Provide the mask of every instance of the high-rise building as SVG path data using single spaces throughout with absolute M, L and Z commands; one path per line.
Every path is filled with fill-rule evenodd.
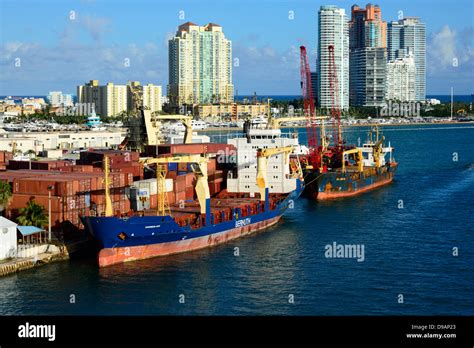
M 318 15 L 318 57 L 317 64 L 318 86 L 317 92 L 319 107 L 326 108 L 330 108 L 332 104 L 332 100 L 329 75 L 330 61 L 328 47 L 333 44 L 337 79 L 339 91 L 339 105 L 335 105 L 346 110 L 349 106 L 349 38 L 348 21 L 344 10 L 335 6 L 321 6 Z
M 419 18 L 413 17 L 408 17 L 389 23 L 388 26 L 387 38 L 388 54 L 388 60 L 393 61 L 398 58 L 402 58 L 411 53 L 413 55 L 416 72 L 415 91 L 416 89 L 416 100 L 421 101 L 425 100 L 426 94 L 426 32 L 425 23 L 422 23 Z
M 359 48 L 370 47 L 386 47 L 387 33 L 387 23 L 382 20 L 381 10 L 378 5 L 367 4 L 366 8 L 362 9 L 357 5 L 353 5 L 351 9 L 351 21 L 349 22 L 350 42 L 350 48 L 351 50 Z
M 226 39 L 221 26 L 211 23 L 201 26 L 188 22 L 178 27 L 177 35 L 169 40 L 169 82 L 167 94 L 172 105 L 207 103 L 228 103 L 233 101 L 232 66 L 232 48 L 231 41 Z
M 132 98 L 129 85 L 140 87 L 142 98 L 142 105 L 148 108 L 153 112 L 162 110 L 161 97 L 161 86 L 157 86 L 152 84 L 141 86 L 138 81 L 129 82 L 127 85 L 116 85 L 109 83 L 100 87 L 98 80 L 92 80 L 88 83 L 77 87 L 77 93 L 78 103 L 85 103 L 94 104 L 96 113 L 101 116 L 116 116 L 124 112 L 128 112 L 133 109 Z
M 413 57 L 410 53 L 408 56 L 401 58 L 397 58 L 387 63 L 387 87 L 386 100 L 393 100 L 403 102 L 411 102 L 416 100 L 416 75 L 415 62 Z
M 71 94 L 64 94 L 60 91 L 50 91 L 47 98 L 51 106 L 55 107 L 60 106 L 72 106 L 73 104 L 73 99 Z
M 351 9 L 351 21 L 349 22 L 350 42 L 350 101 L 351 105 L 362 106 L 381 106 L 384 102 L 386 91 L 386 64 L 387 60 L 386 41 L 387 23 L 382 20 L 381 10 L 378 5 L 367 4 L 366 9 L 361 9 L 358 5 L 353 5 Z
M 161 86 L 150 84 L 145 85 L 141 86 L 139 81 L 130 81 L 127 83 L 127 87 L 131 86 L 134 88 L 138 87 L 142 98 L 142 102 L 141 106 L 150 110 L 153 112 L 162 111 L 162 90 Z M 133 110 L 133 104 L 134 102 L 133 97 L 129 87 L 128 89 L 128 109 L 129 111 Z
M 108 83 L 104 86 L 100 86 L 98 80 L 92 80 L 88 83 L 77 87 L 77 91 L 78 103 L 93 103 L 97 114 L 104 117 L 115 116 L 127 111 L 127 86 L 123 85 L 115 85 L 112 83 Z
M 382 47 L 368 47 L 357 49 L 350 53 L 350 95 L 351 105 L 362 106 L 380 106 L 384 104 L 386 95 L 386 74 L 387 58 L 386 49 Z

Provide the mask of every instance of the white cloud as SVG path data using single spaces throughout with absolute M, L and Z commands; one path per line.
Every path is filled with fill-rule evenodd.
M 64 44 L 53 47 L 35 44 L 22 44 L 15 42 L 10 42 L 0 47 L 0 63 L 2 70 L 0 77 L 0 95 L 23 94 L 46 94 L 48 91 L 58 89 L 71 92 L 75 91 L 77 85 L 92 79 L 98 79 L 103 82 L 125 83 L 129 80 L 139 80 L 143 83 L 153 83 L 165 87 L 167 80 L 167 65 L 166 52 L 158 52 L 156 46 L 148 44 L 142 45 L 123 45 L 105 46 L 101 44 Z M 21 67 L 15 67 L 15 60 L 18 56 L 21 60 Z M 124 61 L 127 57 L 131 63 L 129 67 L 125 66 Z
M 299 93 L 299 81 L 300 77 L 299 66 L 299 47 L 293 46 L 283 50 L 278 50 L 273 47 L 268 45 L 248 47 L 244 44 L 238 42 L 234 44 L 233 53 L 233 57 L 239 59 L 239 67 L 233 67 L 233 72 L 235 89 L 239 90 L 239 94 L 250 94 L 256 91 L 257 93 L 278 94 Z
M 110 28 L 110 20 L 106 18 L 100 17 L 96 17 L 88 15 L 80 16 L 78 19 L 80 24 L 91 36 L 95 41 L 100 41 L 103 34 L 107 32 Z
M 431 56 L 437 63 L 444 64 L 452 64 L 453 58 L 457 58 L 456 49 L 456 32 L 448 27 L 450 26 L 445 25 L 439 32 L 433 34 L 431 40 L 430 44 L 429 51 L 431 51 Z
M 474 35 L 474 27 L 467 27 L 460 31 L 456 31 L 445 24 L 438 32 L 431 33 L 427 38 L 427 94 L 434 93 L 448 94 L 450 86 L 453 86 L 458 93 L 472 93 L 472 82 L 474 78 L 474 45 L 473 41 Z

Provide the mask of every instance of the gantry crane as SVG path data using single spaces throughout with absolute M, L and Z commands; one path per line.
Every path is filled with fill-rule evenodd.
M 265 211 L 268 211 L 269 207 L 269 193 L 267 176 L 267 172 L 268 162 L 269 158 L 275 155 L 281 154 L 285 154 L 285 163 L 288 163 L 289 156 L 294 150 L 294 146 L 287 146 L 287 147 L 259 149 L 257 151 L 257 185 L 259 189 L 260 196 L 260 200 L 265 203 Z
M 156 164 L 158 167 L 160 164 L 177 163 L 189 163 L 196 164 L 192 168 L 197 177 L 195 189 L 200 206 L 200 213 L 205 216 L 205 221 L 206 225 L 210 225 L 210 192 L 208 183 L 207 166 L 209 159 L 207 156 L 197 155 L 175 155 L 171 157 L 150 158 L 142 159 L 139 162 L 147 165 L 152 164 Z M 158 197 L 159 202 L 157 214 L 161 216 L 166 215 L 166 193 L 164 189 L 160 191 L 160 189 L 165 187 L 166 166 L 163 166 L 161 170 L 157 169 Z M 169 213 L 169 206 L 168 208 L 167 207 Z

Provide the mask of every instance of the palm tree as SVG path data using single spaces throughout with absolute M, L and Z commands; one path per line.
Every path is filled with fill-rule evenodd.
M 31 149 L 27 151 L 24 154 L 24 155 L 34 159 L 36 159 L 36 152 L 33 150 Z
M 44 228 L 48 222 L 48 218 L 44 207 L 38 204 L 32 198 L 26 205 L 26 207 L 19 209 L 20 215 L 17 220 L 20 225 L 27 226 L 35 226 L 40 228 Z
M 3 211 L 8 204 L 9 201 L 12 195 L 10 184 L 7 182 L 0 181 L 0 212 Z

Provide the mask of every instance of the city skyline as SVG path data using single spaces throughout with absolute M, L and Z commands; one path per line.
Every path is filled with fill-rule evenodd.
M 132 8 L 125 2 L 118 1 L 113 8 L 107 6 L 108 1 L 54 2 L 55 6 L 43 6 L 47 3 L 24 2 L 20 5 L 12 1 L 3 1 L 1 5 L 1 36 L 0 61 L 2 72 L 0 79 L 0 95 L 45 95 L 49 91 L 59 90 L 75 94 L 75 87 L 93 78 L 122 85 L 131 79 L 167 87 L 168 81 L 168 39 L 174 35 L 178 26 L 188 21 L 201 24 L 212 22 L 222 26 L 228 39 L 233 42 L 233 77 L 234 91 L 240 95 L 253 94 L 300 95 L 299 72 L 299 45 L 305 45 L 310 55 L 311 69 L 315 70 L 318 25 L 317 14 L 320 6 L 333 4 L 346 10 L 347 15 L 353 3 L 365 8 L 367 2 L 347 2 L 335 1 L 314 3 L 307 1 L 262 2 L 255 4 L 245 1 L 237 7 L 226 1 L 216 4 L 206 1 L 197 4 L 185 1 L 170 3 L 135 2 Z M 472 3 L 463 0 L 444 7 L 426 1 L 431 10 L 423 11 L 424 6 L 406 1 L 399 1 L 395 4 L 385 1 L 374 2 L 380 6 L 387 22 L 397 20 L 398 10 L 406 17 L 419 17 L 426 24 L 427 38 L 427 53 L 426 94 L 448 94 L 452 85 L 456 94 L 471 94 L 474 49 L 472 43 L 473 27 L 469 20 Z M 21 23 L 7 13 L 21 12 L 24 19 Z M 21 58 L 21 67 L 15 67 L 15 58 Z M 123 65 L 128 57 L 129 67 Z

